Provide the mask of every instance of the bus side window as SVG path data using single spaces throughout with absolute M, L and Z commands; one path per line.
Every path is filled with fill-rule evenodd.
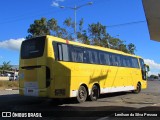
M 139 68 L 138 59 L 134 58 L 131 58 L 131 62 L 132 68 Z
M 121 66 L 121 56 L 120 55 L 116 55 L 116 58 L 117 66 Z
M 80 47 L 74 46 L 70 46 L 69 51 L 70 51 L 71 61 L 76 62 L 84 62 L 84 49 Z
M 99 64 L 97 51 L 93 51 L 92 54 L 93 61 L 95 64 Z
M 127 62 L 125 56 L 122 56 L 122 65 L 123 67 L 127 67 Z
M 131 67 L 131 58 L 130 57 L 126 57 L 126 59 L 127 67 Z
M 120 65 L 120 61 L 118 59 L 118 55 L 114 54 L 111 54 L 111 61 L 112 59 L 111 65 L 114 66 L 119 66 Z
M 105 53 L 105 60 L 107 65 L 111 65 L 110 60 L 110 54 L 109 53 Z
M 97 51 L 90 49 L 86 49 L 86 51 L 89 57 L 89 63 L 95 64 L 93 63 L 98 64 L 99 64 Z
M 57 49 L 54 44 L 55 57 L 58 57 L 58 60 L 63 61 L 69 61 L 68 47 L 68 45 L 59 43 L 57 43 Z M 55 50 L 56 48 L 57 50 L 58 51 Z
M 52 44 L 54 53 L 55 59 L 56 60 L 58 60 L 58 47 L 56 42 L 53 42 Z
M 62 49 L 63 53 L 62 51 L 63 55 L 63 61 L 69 61 L 68 46 L 69 45 L 63 44 L 62 45 Z
M 83 50 L 84 55 L 83 59 L 84 63 L 88 63 L 88 58 L 86 53 L 86 49 L 84 47 L 84 52 Z
M 87 48 L 84 48 L 84 63 L 90 63 L 89 56 L 88 51 L 87 53 Z
M 105 59 L 105 54 L 103 52 L 99 52 L 99 58 L 100 64 L 106 65 L 104 64 L 106 64 Z
M 62 45 L 60 44 L 58 44 L 58 60 L 62 60 L 62 53 L 63 55 L 62 50 Z

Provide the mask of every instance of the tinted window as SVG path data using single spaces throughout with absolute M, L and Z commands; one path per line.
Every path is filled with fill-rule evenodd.
M 63 60 L 62 58 L 63 52 L 62 54 L 63 49 L 62 51 L 62 45 L 60 44 L 58 44 L 58 56 L 59 60 Z
M 132 57 L 122 56 L 122 66 L 125 67 L 132 67 L 131 62 L 131 58 Z
M 122 66 L 125 67 L 127 66 L 127 62 L 126 61 L 125 56 L 122 56 Z
M 69 61 L 68 46 L 69 45 L 63 44 L 62 45 L 62 53 L 63 61 Z
M 110 65 L 109 54 L 110 53 L 107 53 L 99 51 L 99 58 L 100 64 L 109 65 Z
M 64 44 L 53 42 L 54 49 L 55 59 L 58 60 L 69 61 L 68 47 L 68 45 L 66 44 Z
M 140 65 L 142 70 L 145 71 L 144 59 L 143 61 L 143 59 L 139 59 L 140 61 Z
M 131 64 L 131 57 L 126 57 L 127 67 L 132 67 Z
M 135 68 L 139 68 L 138 59 L 134 58 L 131 58 L 132 67 Z
M 110 57 L 111 61 L 111 65 L 116 66 L 121 66 L 121 56 L 117 54 L 111 54 Z
M 54 52 L 56 60 L 68 61 L 77 62 L 90 63 L 95 64 L 110 65 L 115 66 L 130 67 L 135 68 L 139 68 L 139 66 L 138 59 L 133 57 L 120 55 L 119 54 L 111 53 L 103 51 L 94 50 L 94 49 L 85 48 L 77 46 L 71 45 L 60 43 L 53 42 L 54 50 Z
M 52 45 L 53 45 L 53 49 L 55 57 L 55 60 L 58 60 L 58 47 L 56 42 L 53 42 Z
M 21 47 L 21 57 L 22 59 L 26 59 L 35 58 L 43 56 L 45 43 L 45 37 L 38 37 L 36 38 L 35 38 L 23 41 Z
M 71 61 L 76 62 L 84 62 L 83 57 L 84 59 L 84 49 L 80 47 L 72 46 L 71 45 L 69 51 L 70 49 L 70 55 Z
M 86 56 L 87 54 L 89 58 L 87 59 L 89 59 L 89 63 L 92 63 L 99 64 L 98 59 L 98 54 L 96 50 L 88 49 L 86 49 Z

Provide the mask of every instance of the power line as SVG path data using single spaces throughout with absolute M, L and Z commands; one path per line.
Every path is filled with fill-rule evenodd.
M 15 18 L 12 18 L 3 22 L 0 22 L 0 24 L 4 24 L 8 23 L 17 22 L 23 20 L 29 19 L 37 16 L 50 15 L 52 13 L 56 14 L 57 13 L 61 12 L 61 10 L 59 9 L 57 10 L 48 12 L 44 12 L 36 15 L 24 16 L 24 15 L 19 17 L 21 17 L 20 19 L 17 15 Z M 112 25 L 107 25 L 106 27 L 108 28 L 117 27 L 129 25 L 137 24 L 146 22 L 146 20 L 142 20 L 144 21 L 137 21 L 125 23 L 118 24 Z M 102 0 L 100 1 L 96 0 L 90 0 L 93 1 L 95 3 L 96 1 L 96 5 L 98 3 L 102 3 L 107 1 L 105 0 L 106 1 Z M 64 12 L 68 10 L 69 9 L 66 9 L 62 11 L 64 11 Z M 85 1 L 86 0 L 82 0 L 80 3 Z M 107 0 L 109 1 L 111 0 Z
M 51 13 L 55 13 L 54 14 L 62 10 L 59 10 L 61 9 L 57 10 L 54 10 L 56 11 L 50 10 L 50 12 L 44 12 L 36 15 L 32 15 L 26 16 L 26 15 L 27 14 L 31 14 L 34 12 L 32 11 L 27 13 L 26 12 L 25 15 L 18 15 L 13 17 L 2 18 L 6 21 L 2 21 L 2 23 L 0 20 L 0 24 L 12 23 L 12 20 L 14 22 L 22 20 L 31 18 L 32 17 L 38 16 L 47 15 Z M 74 2 L 68 2 L 72 4 L 68 4 L 67 6 L 70 6 L 74 4 L 74 5 L 78 3 L 79 4 L 83 3 L 84 2 L 86 1 L 84 0 L 80 1 L 78 1 L 73 3 Z M 33 11 L 38 13 L 39 13 L 40 10 L 36 11 Z M 95 0 L 91 0 L 89 1 L 94 1 L 95 3 Z
M 46 15 L 50 15 L 52 13 L 57 14 L 55 13 L 63 12 L 59 10 L 54 10 L 56 11 L 52 11 L 38 14 L 34 15 L 26 16 L 21 16 L 21 18 L 16 18 L 18 19 L 14 18 L 11 20 L 10 19 L 3 22 L 0 22 L 0 24 L 4 24 L 8 23 L 17 22 L 23 20 L 29 19 L 34 17 Z
M 112 27 L 116 27 L 129 25 L 137 24 L 146 22 L 146 20 L 142 21 L 137 21 L 125 23 L 112 25 L 105 26 L 111 28 Z

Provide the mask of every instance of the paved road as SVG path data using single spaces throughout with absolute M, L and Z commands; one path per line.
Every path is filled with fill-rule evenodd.
M 85 103 L 79 104 L 75 102 L 75 99 L 67 99 L 64 101 L 58 102 L 58 104 L 53 100 L 41 98 L 31 97 L 26 97 L 18 95 L 18 91 L 17 90 L 9 91 L 3 90 L 5 91 L 0 91 L 0 111 L 28 111 L 41 111 L 39 112 L 46 111 L 53 111 L 56 115 L 56 111 L 60 111 L 58 114 L 65 111 L 74 111 L 71 117 L 73 114 L 77 114 L 76 111 L 81 111 L 80 115 L 81 114 L 84 115 L 83 111 L 92 111 L 92 114 L 89 112 L 89 115 L 94 116 L 96 116 L 94 111 L 104 111 L 109 113 L 107 114 L 111 114 L 114 112 L 107 112 L 109 111 L 113 111 L 117 112 L 122 111 L 160 111 L 160 81 L 148 81 L 148 88 L 140 93 L 138 94 L 133 94 L 130 92 L 126 92 L 116 93 L 101 95 L 99 100 L 95 102 L 87 101 Z M 86 114 L 88 114 L 88 113 L 84 113 Z

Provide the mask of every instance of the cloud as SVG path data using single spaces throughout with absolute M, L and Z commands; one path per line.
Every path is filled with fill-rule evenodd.
M 64 2 L 64 0 L 54 0 L 51 5 L 51 6 L 55 7 L 59 7 L 59 5 L 60 7 L 59 2 Z
M 22 41 L 26 40 L 24 38 L 20 38 L 18 39 L 12 39 L 1 41 L 0 42 L 0 48 L 4 48 L 18 51 L 20 50 L 20 48 Z
M 59 3 L 55 2 L 54 3 L 53 1 L 52 6 L 59 7 Z
M 160 64 L 155 62 L 154 60 L 148 59 L 144 59 L 144 62 L 149 65 L 150 69 L 149 75 L 153 74 L 154 75 L 158 75 L 160 72 Z
M 3 59 L 3 56 L 0 56 L 0 59 Z

